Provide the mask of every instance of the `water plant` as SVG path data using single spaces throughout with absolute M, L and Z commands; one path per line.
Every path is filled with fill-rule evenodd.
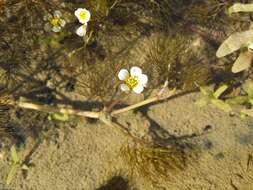
M 236 73 L 249 69 L 253 56 L 252 50 L 253 36 L 252 24 L 251 24 L 248 30 L 240 32 L 236 32 L 232 34 L 221 44 L 216 53 L 216 56 L 219 58 L 226 56 L 240 49 L 242 50 L 235 62 L 233 63 L 232 70 L 233 73 Z M 245 4 L 237 3 L 228 8 L 228 13 L 231 14 L 241 12 L 252 12 L 252 4 Z
M 208 104 L 212 104 L 218 108 L 226 112 L 231 112 L 232 110 L 232 109 L 229 104 L 224 101 L 220 99 L 220 96 L 227 90 L 228 86 L 226 85 L 222 85 L 215 90 L 211 87 L 206 87 L 208 86 L 203 87 L 199 87 L 201 92 L 204 96 L 200 99 L 196 101 L 196 105 L 202 107 Z
M 29 169 L 28 166 L 22 163 L 17 153 L 15 146 L 13 145 L 11 148 L 11 156 L 12 160 L 11 167 L 9 171 L 8 175 L 6 179 L 6 184 L 9 185 L 14 177 L 15 177 L 16 173 L 18 168 L 21 168 L 23 170 L 27 170 Z

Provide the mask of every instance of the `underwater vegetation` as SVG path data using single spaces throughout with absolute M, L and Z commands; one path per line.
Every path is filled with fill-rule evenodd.
M 13 0 L 0 2 L 0 124 L 0 141 L 7 142 L 5 147 L 10 148 L 12 144 L 20 144 L 25 143 L 28 137 L 32 137 L 35 142 L 48 136 L 58 122 L 71 122 L 71 116 L 90 118 L 113 127 L 133 139 L 138 144 L 132 147 L 126 146 L 123 152 L 133 170 L 141 170 L 144 176 L 155 182 L 157 178 L 166 179 L 173 172 L 177 172 L 185 169 L 190 158 L 195 155 L 195 151 L 177 147 L 165 147 L 155 146 L 156 142 L 147 142 L 143 143 L 143 139 L 137 139 L 128 129 L 117 122 L 117 117 L 121 114 L 138 108 L 145 105 L 162 101 L 177 95 L 200 90 L 205 95 L 198 104 L 204 105 L 211 103 L 227 112 L 232 112 L 232 105 L 239 104 L 245 107 L 240 114 L 246 116 L 253 116 L 252 105 L 252 47 L 253 42 L 251 24 L 252 5 L 239 4 L 235 5 L 233 0 L 212 0 L 208 1 L 194 0 L 126 0 L 60 1 L 26 1 Z M 129 106 L 128 95 L 133 92 L 146 98 L 141 101 Z M 155 90 L 159 91 L 154 97 L 149 95 Z M 13 158 L 15 167 L 21 161 Z M 205 87 L 214 85 L 210 90 Z M 238 30 L 242 32 L 233 33 Z

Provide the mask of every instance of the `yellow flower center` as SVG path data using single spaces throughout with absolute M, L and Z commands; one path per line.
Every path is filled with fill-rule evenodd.
M 79 16 L 81 19 L 82 20 L 86 20 L 87 16 L 85 12 L 80 12 Z
M 57 17 L 53 18 L 50 20 L 50 23 L 54 26 L 60 26 L 60 21 L 61 23 L 60 18 L 55 18 Z
M 138 77 L 134 76 L 132 76 L 128 77 L 125 81 L 126 85 L 131 89 L 132 89 L 138 85 Z

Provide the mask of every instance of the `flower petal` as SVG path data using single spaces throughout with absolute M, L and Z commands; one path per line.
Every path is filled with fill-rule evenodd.
M 61 27 L 64 27 L 66 25 L 66 21 L 62 19 L 61 18 L 60 23 Z
M 61 28 L 60 26 L 53 26 L 52 31 L 55 32 L 60 32 Z
M 124 69 L 123 70 L 122 68 L 118 74 L 118 78 L 121 80 L 125 80 L 128 76 L 129 78 L 129 74 L 128 70 Z
M 54 16 L 59 18 L 62 17 L 62 13 L 58 10 L 57 10 L 55 11 L 54 12 Z
M 86 28 L 87 30 L 87 25 L 85 24 L 81 26 L 76 30 L 76 34 L 81 37 L 85 36 L 87 31 Z
M 133 91 L 138 94 L 140 94 L 144 89 L 144 87 L 140 84 L 137 85 L 137 86 L 133 88 Z
M 136 66 L 135 66 L 131 68 L 130 71 L 131 76 L 138 76 L 142 74 L 142 69 Z
M 138 76 L 138 82 L 145 87 L 146 87 L 148 80 L 148 76 L 144 74 L 142 74 Z
M 130 90 L 130 88 L 125 84 L 121 84 L 120 87 L 121 90 L 125 92 L 129 92 Z
M 76 13 L 74 13 L 77 18 L 78 18 L 79 22 L 83 24 L 87 23 L 90 19 L 91 15 L 89 11 L 87 9 L 83 8 L 79 8 L 74 12 Z M 83 15 L 84 15 L 84 17 L 80 16 Z

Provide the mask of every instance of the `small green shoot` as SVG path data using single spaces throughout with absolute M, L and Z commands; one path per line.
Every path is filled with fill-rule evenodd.
M 247 80 L 243 86 L 243 90 L 245 93 L 245 95 L 233 97 L 226 100 L 227 103 L 233 105 L 238 105 L 245 104 L 250 106 L 251 108 L 253 105 L 253 82 L 252 80 Z M 250 109 L 242 109 L 241 112 L 242 117 L 244 117 L 246 115 L 253 117 L 253 110 L 252 108 Z
M 50 113 L 48 116 L 48 120 L 51 120 L 49 121 L 53 120 L 64 121 L 68 121 L 69 119 L 69 115 L 61 113 Z
M 223 85 L 218 88 L 218 89 L 214 91 L 214 89 L 210 87 L 199 87 L 201 92 L 204 96 L 194 103 L 197 105 L 201 107 L 205 106 L 209 104 L 212 104 L 218 108 L 226 112 L 231 112 L 232 110 L 232 109 L 229 104 L 220 99 L 219 99 L 222 94 L 227 90 L 228 86 L 227 85 Z
M 20 158 L 19 158 L 15 147 L 14 144 L 11 148 L 11 154 L 12 162 L 10 170 L 7 176 L 6 183 L 8 185 L 9 185 L 16 174 L 18 167 L 22 166 L 21 167 L 21 169 L 24 170 L 28 170 L 28 166 L 24 164 L 22 164 Z

